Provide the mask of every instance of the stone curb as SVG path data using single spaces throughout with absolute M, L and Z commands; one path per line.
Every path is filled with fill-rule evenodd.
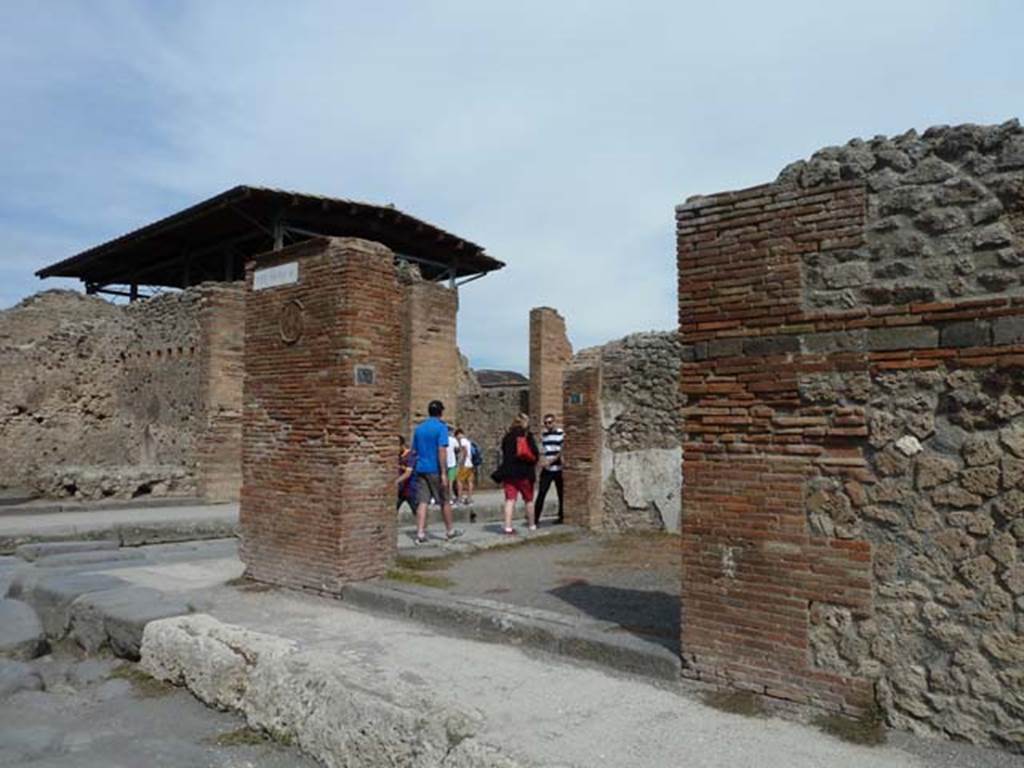
M 89 502 L 73 501 L 39 500 L 41 499 L 27 500 L 20 503 L 0 503 L 0 516 L 38 514 L 73 513 L 79 512 L 84 513 L 125 509 L 151 509 L 186 506 L 204 506 L 212 503 L 198 497 L 178 497 L 171 496 L 151 499 L 130 499 Z
M 401 557 L 420 558 L 426 559 L 469 554 L 506 547 L 514 547 L 527 544 L 532 540 L 546 537 L 581 533 L 580 529 L 571 525 L 546 525 L 534 532 L 527 533 L 519 529 L 520 533 L 513 537 L 501 535 L 493 532 L 489 535 L 482 537 L 478 535 L 468 535 L 449 541 L 445 541 L 442 534 L 435 529 L 430 535 L 432 540 L 425 546 L 416 546 L 413 541 L 414 528 L 401 535 L 396 553 Z
M 84 541 L 47 541 L 20 545 L 13 554 L 24 561 L 33 562 L 40 558 L 85 552 L 110 552 L 118 549 L 119 543 L 115 540 L 88 540 Z
M 167 521 L 133 524 L 123 523 L 84 529 L 72 526 L 46 530 L 35 533 L 29 532 L 0 535 L 0 554 L 12 554 L 22 545 L 64 541 L 91 541 L 112 540 L 120 547 L 126 547 L 234 537 L 238 536 L 238 523 L 236 519 L 195 520 L 183 522 Z
M 490 522 L 503 520 L 503 502 L 485 502 L 483 503 L 475 503 L 470 506 L 453 506 L 453 518 L 456 522 L 465 523 L 470 521 L 471 515 L 475 515 L 475 522 Z M 398 516 L 399 525 L 415 525 L 415 517 L 404 505 Z M 442 515 L 439 507 L 430 507 L 427 514 L 428 524 L 439 524 L 442 520 Z
M 441 591 L 423 587 L 391 587 L 378 582 L 363 582 L 344 587 L 342 598 L 345 604 L 372 612 L 407 618 L 427 624 L 439 630 L 476 639 L 524 646 L 603 667 L 669 682 L 679 682 L 682 663 L 679 656 L 666 648 L 626 633 L 615 623 L 592 620 L 578 620 L 562 614 L 476 598 L 460 598 Z

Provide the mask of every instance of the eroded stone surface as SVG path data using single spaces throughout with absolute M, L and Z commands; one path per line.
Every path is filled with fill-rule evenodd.
M 475 740 L 481 717 L 424 694 L 421 688 L 393 679 L 384 687 L 371 668 L 347 663 L 337 655 L 301 650 L 291 641 L 226 625 L 202 614 L 153 622 L 146 626 L 140 666 L 154 677 L 187 687 L 209 705 L 243 712 L 249 724 L 294 742 L 328 766 L 371 765 L 449 766 L 508 768 L 523 765 L 495 748 Z
M 871 539 L 876 579 L 874 617 L 858 617 L 841 605 L 815 604 L 811 612 L 810 639 L 815 665 L 830 671 L 873 678 L 890 724 L 919 733 L 937 733 L 982 742 L 1021 745 L 1023 712 L 1014 683 L 1024 678 L 1024 647 L 1021 643 L 1024 527 L 1024 493 L 1019 489 L 1024 471 L 1017 448 L 1024 450 L 1024 416 L 1016 405 L 1024 399 L 1024 370 L 941 369 L 931 372 L 881 372 L 875 375 L 869 407 L 871 466 L 877 480 L 867 486 L 870 503 L 860 511 L 858 535 Z M 806 503 L 810 530 L 839 538 L 837 527 L 822 523 L 823 511 L 836 506 L 830 495 L 839 483 L 827 480 L 811 483 Z M 924 416 L 934 429 L 918 438 L 913 452 L 900 445 L 907 423 Z

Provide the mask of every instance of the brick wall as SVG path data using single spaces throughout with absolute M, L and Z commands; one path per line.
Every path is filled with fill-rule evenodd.
M 393 558 L 396 541 L 393 485 L 396 435 L 400 424 L 401 333 L 403 293 L 397 279 L 392 252 L 380 244 L 354 239 L 318 239 L 260 257 L 247 267 L 244 398 L 241 513 L 241 555 L 251 578 L 336 594 L 346 582 L 382 575 Z M 254 270 L 297 262 L 297 282 L 252 291 Z
M 561 421 L 563 372 L 572 357 L 572 347 L 568 340 L 564 318 L 554 309 L 547 307 L 539 307 L 530 310 L 530 342 L 529 353 L 530 405 L 531 429 L 540 430 L 541 419 L 546 412 L 555 413 Z
M 1018 748 L 1023 747 L 1024 613 L 1024 490 L 1024 250 L 1019 223 L 1024 204 L 1024 131 L 1010 123 L 997 127 L 959 126 L 830 148 L 786 169 L 776 184 L 694 199 L 677 209 L 681 339 L 687 344 L 680 388 L 684 394 L 683 651 L 687 675 L 854 713 L 876 700 L 893 726 Z
M 211 284 L 206 292 L 206 299 L 200 312 L 200 385 L 203 403 L 202 421 L 197 446 L 197 484 L 200 495 L 210 501 L 237 500 L 241 484 L 242 383 L 244 378 L 244 283 Z
M 402 432 L 408 436 L 416 425 L 427 417 L 427 404 L 437 398 L 445 404 L 445 420 L 455 424 L 458 417 L 457 395 L 461 368 L 456 337 L 458 301 L 458 291 L 441 284 L 423 280 L 415 267 L 406 265 L 401 274 L 404 297 L 402 305 L 403 375 L 402 401 L 403 409 Z
M 566 437 L 564 448 L 564 500 L 565 522 L 594 529 L 602 529 L 604 520 L 602 473 L 602 458 L 604 450 L 604 433 L 601 420 L 600 397 L 602 367 L 593 360 L 591 355 L 577 356 L 563 373 L 563 421 Z

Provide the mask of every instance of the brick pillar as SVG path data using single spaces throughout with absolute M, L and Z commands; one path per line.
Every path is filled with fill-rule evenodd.
M 529 351 L 530 385 L 530 406 L 531 428 L 539 432 L 542 416 L 547 412 L 555 413 L 561 420 L 563 399 L 562 387 L 564 371 L 572 357 L 572 347 L 567 337 L 565 320 L 556 310 L 548 307 L 540 307 L 530 310 L 530 346 Z
M 564 449 L 564 467 L 565 519 L 567 523 L 597 529 L 601 527 L 603 510 L 602 483 L 603 430 L 600 413 L 601 367 L 599 358 L 588 364 L 573 365 L 564 372 L 564 427 L 566 434 Z
M 458 384 L 461 370 L 456 338 L 457 326 L 458 292 L 444 285 L 423 280 L 416 271 L 411 270 L 403 275 L 402 330 L 403 379 L 402 390 L 402 432 L 408 436 L 417 423 L 427 417 L 427 404 L 437 398 L 445 404 L 445 421 L 456 425 Z
M 398 284 L 391 251 L 380 244 L 356 239 L 321 238 L 257 257 L 247 268 L 241 521 L 241 555 L 249 576 L 262 581 L 335 593 L 347 582 L 383 575 L 396 549 L 396 520 L 393 507 L 394 437 L 399 427 L 400 325 L 401 290 Z
M 225 501 L 238 499 L 241 483 L 242 390 L 244 375 L 244 283 L 240 282 L 209 284 L 202 287 L 203 300 L 200 312 L 200 381 L 202 405 L 197 443 L 197 486 L 200 496 L 209 501 Z

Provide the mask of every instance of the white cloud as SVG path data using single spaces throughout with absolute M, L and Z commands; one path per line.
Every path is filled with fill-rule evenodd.
M 673 327 L 675 320 L 673 206 L 688 195 L 767 182 L 788 162 L 828 143 L 939 122 L 998 122 L 1012 115 L 1023 79 L 1013 58 L 1024 13 L 1016 2 L 869 2 L 847 5 L 796 0 L 766 4 L 531 2 L 504 4 L 465 2 L 362 4 L 316 3 L 67 4 L 45 16 L 37 4 L 9 5 L 0 38 L 0 124 L 0 260 L 7 283 L 0 304 L 39 289 L 32 270 L 238 183 L 257 183 L 394 204 L 477 242 L 510 265 L 506 270 L 465 286 L 459 342 L 477 365 L 526 368 L 528 310 L 543 303 L 561 309 L 578 348 L 643 329 Z

